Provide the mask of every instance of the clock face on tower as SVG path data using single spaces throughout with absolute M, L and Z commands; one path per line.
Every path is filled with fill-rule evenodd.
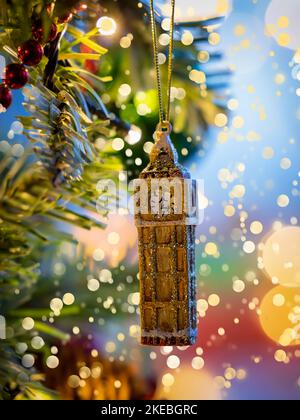
M 153 214 L 164 216 L 170 215 L 174 214 L 175 208 L 175 198 L 173 194 L 169 191 L 160 188 L 156 188 L 153 190 L 151 190 L 150 203 L 150 207 L 152 215 Z

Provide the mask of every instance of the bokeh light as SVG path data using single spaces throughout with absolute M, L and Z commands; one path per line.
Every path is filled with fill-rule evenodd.
M 103 16 L 99 18 L 96 25 L 99 30 L 99 33 L 104 36 L 109 36 L 113 35 L 116 31 L 117 30 L 117 26 L 116 21 L 112 18 L 107 16 Z
M 286 288 L 282 286 L 277 286 L 268 292 L 261 303 L 260 310 L 260 320 L 262 328 L 268 337 L 278 344 L 284 347 L 297 346 L 300 344 L 300 289 L 296 289 Z
M 203 2 L 196 0 L 177 0 L 176 13 L 176 20 L 192 20 L 202 18 L 208 18 L 216 15 L 223 16 L 227 16 L 231 12 L 232 8 L 232 0 L 207 0 Z M 163 10 L 164 14 L 169 15 L 170 11 L 170 6 L 167 2 L 160 8 Z
M 183 400 L 220 400 L 221 396 L 220 392 L 214 382 L 214 378 L 207 372 L 203 370 L 194 369 L 186 365 L 181 367 L 180 372 L 165 373 L 162 377 L 161 381 L 161 385 L 158 389 L 155 398 L 158 399 Z M 186 386 L 188 383 L 192 383 L 193 387 Z M 193 364 L 198 366 L 197 361 Z
M 271 280 L 272 279 L 276 278 L 281 286 L 292 287 L 300 287 L 300 256 L 299 252 L 300 248 L 300 227 L 296 226 L 289 226 L 279 230 L 270 235 L 267 239 L 264 246 L 262 256 L 265 269 Z
M 300 12 L 300 4 L 298 0 L 271 0 L 266 12 L 265 20 L 266 24 L 266 32 L 270 35 L 275 38 L 279 46 L 295 50 L 299 49 L 300 45 L 299 42 L 300 34 L 299 19 L 298 19 Z

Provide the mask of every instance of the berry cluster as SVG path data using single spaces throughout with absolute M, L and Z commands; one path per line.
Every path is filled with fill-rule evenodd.
M 32 30 L 32 39 L 28 40 L 18 47 L 18 56 L 20 63 L 13 63 L 5 66 L 3 82 L 0 86 L 0 103 L 6 110 L 12 104 L 12 94 L 11 90 L 20 89 L 25 86 L 29 79 L 29 75 L 27 67 L 36 66 L 41 62 L 44 54 L 44 45 L 49 43 L 55 40 L 58 34 L 58 26 L 54 23 L 51 24 L 48 35 L 45 32 L 42 20 L 38 19 L 33 23 Z M 58 24 L 65 24 L 71 21 L 75 13 L 85 10 L 87 6 L 84 4 L 57 19 Z M 48 14 L 51 15 L 51 8 L 49 4 Z
M 6 66 L 4 72 L 4 83 L 0 87 L 0 104 L 6 109 L 12 104 L 12 94 L 11 90 L 21 89 L 28 82 L 29 76 L 28 70 L 25 66 L 29 67 L 38 65 L 42 60 L 44 53 L 44 48 L 42 44 L 51 42 L 56 38 L 58 31 L 57 26 L 53 23 L 49 32 L 48 39 L 44 40 L 44 28 L 41 20 L 37 20 L 32 27 L 32 34 L 33 38 L 25 42 L 18 47 L 18 56 L 20 63 L 13 63 Z

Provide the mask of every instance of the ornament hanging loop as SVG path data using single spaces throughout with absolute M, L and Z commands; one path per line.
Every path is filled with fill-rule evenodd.
M 158 123 L 156 128 L 156 132 L 159 133 L 171 134 L 172 130 L 172 126 L 170 122 L 168 121 L 163 121 Z

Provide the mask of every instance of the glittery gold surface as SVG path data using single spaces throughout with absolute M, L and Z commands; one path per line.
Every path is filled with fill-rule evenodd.
M 163 346 L 168 345 L 186 346 L 195 343 L 197 332 L 196 292 L 195 269 L 195 226 L 187 225 L 187 216 L 183 209 L 181 214 L 136 214 L 136 222 L 138 230 L 139 244 L 140 293 L 142 344 Z M 183 181 L 191 176 L 177 161 L 177 156 L 168 135 L 163 133 L 158 133 L 158 138 L 150 156 L 150 165 L 141 173 L 140 178 L 148 180 L 148 200 L 151 201 L 151 178 L 171 180 L 175 178 Z M 188 200 L 192 200 L 192 193 Z

